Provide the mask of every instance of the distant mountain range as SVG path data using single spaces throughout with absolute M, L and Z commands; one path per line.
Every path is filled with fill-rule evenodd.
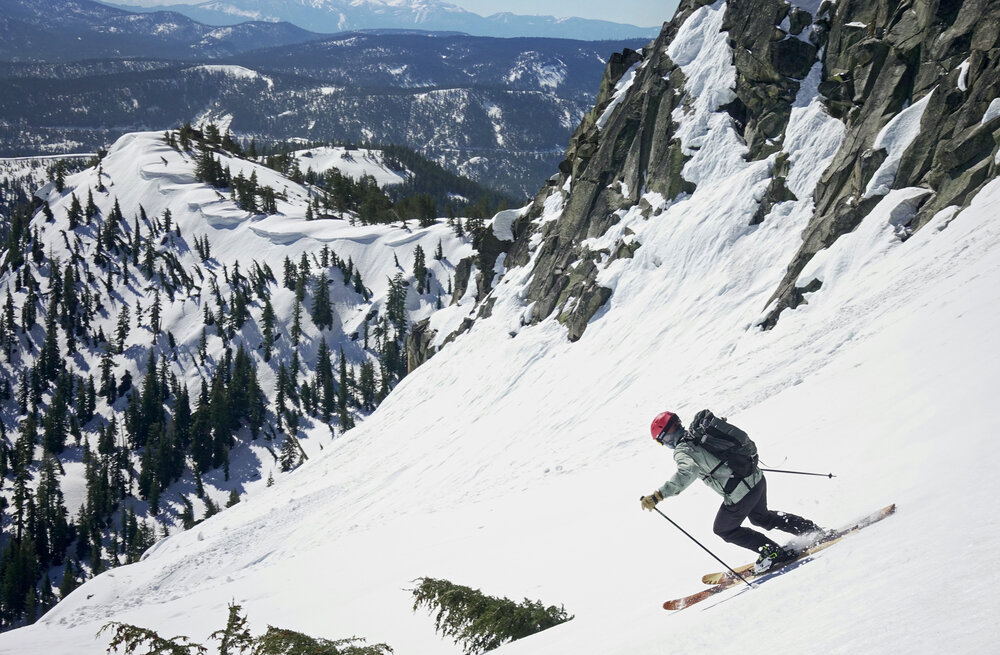
M 452 4 L 435 0 L 211 0 L 197 4 L 159 4 L 154 0 L 136 3 L 130 5 L 126 2 L 108 3 L 135 11 L 170 10 L 212 25 L 229 25 L 247 21 L 286 21 L 313 31 L 330 33 L 372 29 L 416 29 L 432 31 L 456 31 L 472 35 L 502 37 L 530 36 L 592 40 L 639 38 L 652 39 L 659 33 L 659 27 L 645 27 L 591 19 L 519 15 L 508 12 L 498 13 L 484 17 Z
M 612 52 L 643 47 L 645 40 L 593 42 L 536 38 L 505 39 L 406 31 L 318 35 L 285 23 L 246 23 L 228 28 L 212 28 L 175 13 L 134 14 L 86 0 L 0 0 L 0 157 L 95 151 L 129 131 L 170 128 L 210 119 L 245 137 L 407 145 L 451 170 L 519 198 L 534 194 L 563 156 L 565 142 L 594 100 L 604 66 Z
M 105 57 L 152 57 L 173 59 L 214 58 L 266 47 L 297 44 L 323 37 L 288 23 L 248 22 L 220 28 L 203 24 L 181 14 L 172 12 L 135 13 L 86 0 L 0 0 L 0 58 L 8 61 L 71 60 Z

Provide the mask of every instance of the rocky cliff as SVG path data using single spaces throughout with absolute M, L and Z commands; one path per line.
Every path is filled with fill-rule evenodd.
M 899 239 L 906 239 L 944 208 L 961 208 L 997 171 L 996 159 L 1000 134 L 1000 49 L 1000 2 L 985 0 L 841 0 L 837 2 L 766 0 L 684 0 L 658 38 L 640 51 L 625 50 L 609 59 L 595 108 L 580 122 L 557 172 L 512 226 L 513 240 L 504 242 L 505 268 L 530 267 L 531 275 L 523 301 L 531 308 L 524 320 L 534 323 L 554 315 L 567 326 L 569 340 L 577 340 L 613 292 L 597 282 L 599 270 L 618 258 L 629 257 L 642 245 L 626 230 L 616 246 L 595 251 L 589 246 L 617 223 L 625 211 L 638 207 L 650 220 L 664 208 L 648 202 L 653 197 L 669 203 L 695 191 L 696 182 L 685 178 L 685 164 L 699 147 L 679 139 L 677 116 L 714 91 L 689 80 L 671 55 L 674 38 L 698 8 L 726 6 L 722 28 L 727 33 L 728 61 L 718 63 L 735 68 L 735 80 L 725 97 L 710 98 L 716 113 L 725 112 L 746 147 L 745 160 L 770 162 L 770 178 L 750 225 L 781 219 L 773 209 L 796 198 L 787 185 L 788 155 L 783 149 L 791 110 L 802 87 L 821 96 L 826 112 L 844 123 L 844 139 L 812 193 L 814 210 L 798 249 L 762 315 L 761 328 L 773 327 L 783 311 L 803 303 L 803 293 L 819 291 L 822 281 L 798 279 L 811 257 L 857 227 L 879 200 L 893 189 L 916 187 L 925 190 L 898 226 Z M 556 220 L 539 220 L 554 207 L 561 207 Z M 489 295 L 488 283 L 478 285 L 481 301 Z M 478 268 L 491 270 L 495 257 Z M 676 60 L 691 53 L 672 52 Z

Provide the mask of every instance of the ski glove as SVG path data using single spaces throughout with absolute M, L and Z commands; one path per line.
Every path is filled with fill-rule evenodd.
M 663 495 L 658 489 L 652 494 L 641 498 L 642 508 L 651 511 L 654 509 L 657 503 L 663 500 Z

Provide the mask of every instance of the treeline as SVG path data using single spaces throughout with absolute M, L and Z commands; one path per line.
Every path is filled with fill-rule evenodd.
M 411 173 L 403 184 L 388 189 L 391 197 L 396 198 L 424 194 L 433 198 L 439 216 L 461 216 L 486 219 L 491 218 L 497 211 L 522 204 L 520 200 L 486 187 L 468 178 L 455 174 L 407 147 L 398 145 L 379 145 L 374 147 L 384 152 L 386 165 L 395 170 L 405 170 Z
M 333 141 L 331 146 L 382 151 L 386 167 L 403 174 L 403 184 L 379 187 L 374 177 L 365 175 L 356 180 L 344 175 L 336 168 L 320 171 L 308 168 L 304 171 L 294 152 L 307 148 L 325 147 L 331 143 L 273 143 L 262 147 L 252 138 L 249 145 L 233 153 L 242 153 L 300 184 L 310 185 L 317 192 L 307 213 L 307 219 L 328 218 L 346 218 L 366 224 L 386 223 L 404 220 L 418 220 L 422 226 L 430 225 L 437 217 L 489 219 L 498 211 L 517 204 L 516 200 L 447 170 L 411 149 L 402 146 L 366 144 L 362 145 Z M 205 182 L 216 177 L 221 182 L 215 186 L 228 186 L 228 181 L 220 169 L 215 175 L 206 175 Z M 211 164 L 206 162 L 205 167 L 210 170 Z

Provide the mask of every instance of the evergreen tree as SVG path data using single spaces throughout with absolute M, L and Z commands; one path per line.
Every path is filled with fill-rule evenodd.
M 68 519 L 68 513 L 64 504 L 64 499 L 56 472 L 56 464 L 54 459 L 48 455 L 43 458 L 40 472 L 38 489 L 36 493 L 37 503 L 36 509 L 39 515 L 39 533 L 36 537 L 40 561 L 43 566 L 57 565 L 61 563 L 72 538 L 72 534 Z
M 284 275 L 283 278 L 283 286 L 291 291 L 296 289 L 298 274 L 296 267 L 289 257 L 286 255 L 283 266 Z
M 92 219 L 98 215 L 99 211 L 94 200 L 92 190 L 88 189 L 88 197 L 84 212 L 87 225 L 91 225 Z
M 293 345 L 297 345 L 302 332 L 302 327 L 301 323 L 302 313 L 302 309 L 301 302 L 297 299 L 296 299 L 293 310 L 293 323 L 290 332 L 290 338 Z
M 340 426 L 342 431 L 346 431 L 354 427 L 354 422 L 348 410 L 348 393 L 349 385 L 346 360 L 342 347 L 340 350 L 340 363 L 338 393 L 338 409 Z
M 262 315 L 263 358 L 265 362 L 270 361 L 271 353 L 275 340 L 275 325 L 276 317 L 272 306 L 269 299 L 265 297 Z
M 130 310 L 128 304 L 123 303 L 118 315 L 115 340 L 116 350 L 119 354 L 124 351 L 124 347 L 130 328 Z
M 428 271 L 426 265 L 425 252 L 419 244 L 414 248 L 414 263 L 413 272 L 416 282 L 418 294 L 423 294 L 426 287 L 424 287 Z
M 83 208 L 78 197 L 74 192 L 71 196 L 71 204 L 67 214 L 68 222 L 70 230 L 76 230 L 81 223 L 84 217 Z
M 361 364 L 358 389 L 361 396 L 361 405 L 363 409 L 368 410 L 374 409 L 375 398 L 376 394 L 376 385 L 374 371 L 374 365 L 371 361 L 366 361 Z
M 329 292 L 328 278 L 325 271 L 322 271 L 316 281 L 312 310 L 312 318 L 315 325 L 321 330 L 325 328 L 332 329 L 333 325 L 333 315 Z
M 317 356 L 316 377 L 316 389 L 319 394 L 323 420 L 326 424 L 330 422 L 335 401 L 335 392 L 331 353 L 324 337 L 320 343 Z
M 80 585 L 76 573 L 76 568 L 71 560 L 64 566 L 62 581 L 59 587 L 59 599 L 65 599 L 74 590 Z
M 406 289 L 401 272 L 397 272 L 395 276 L 389 280 L 389 286 L 388 295 L 386 303 L 387 317 L 389 321 L 395 329 L 397 339 L 404 339 L 406 332 L 406 314 L 405 310 L 406 294 Z
M 150 312 L 150 327 L 154 337 L 160 336 L 161 328 L 161 300 L 159 290 L 158 288 L 154 290 L 154 296 L 152 306 Z
M 43 447 L 47 453 L 58 454 L 64 450 L 66 437 L 68 432 L 67 404 L 61 387 L 57 385 L 49 408 L 45 415 L 43 423 L 44 430 L 43 439 Z
M 288 434 L 282 444 L 279 459 L 280 471 L 285 472 L 290 471 L 298 465 L 299 461 L 299 453 L 294 441 L 294 435 Z

